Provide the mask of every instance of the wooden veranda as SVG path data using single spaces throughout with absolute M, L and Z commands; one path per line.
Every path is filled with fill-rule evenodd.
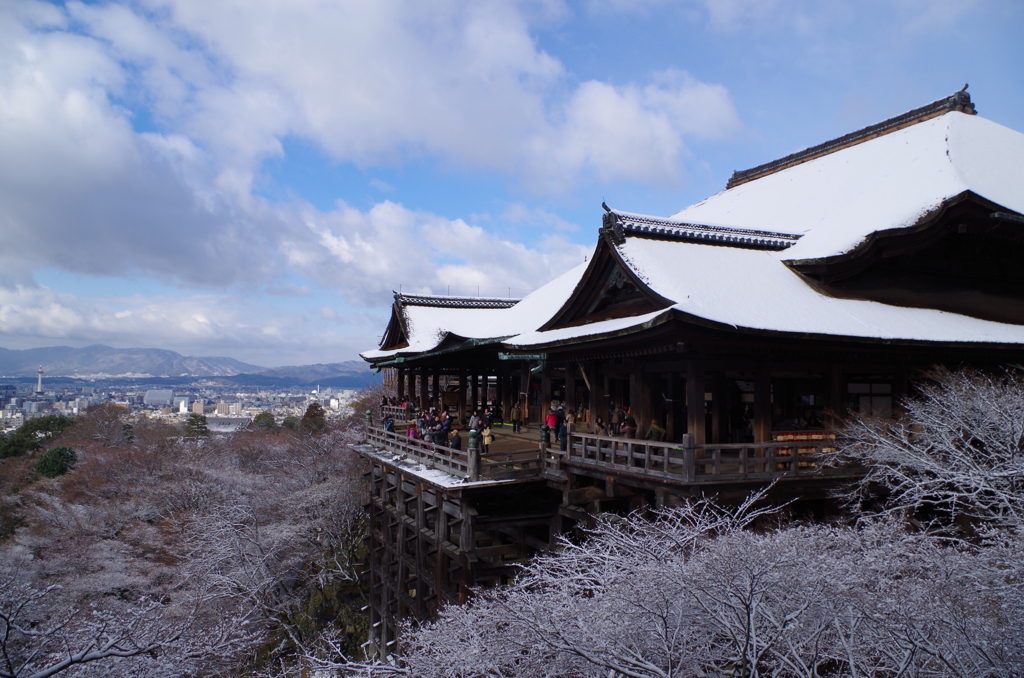
M 727 444 L 697 444 L 689 434 L 679 443 L 644 441 L 571 430 L 566 451 L 544 440 L 537 429 L 520 434 L 499 433 L 487 453 L 474 444 L 461 451 L 403 435 L 411 421 L 397 420 L 397 432 L 388 431 L 370 417 L 359 453 L 370 462 L 371 652 L 390 654 L 402 619 L 430 619 L 442 605 L 464 602 L 475 587 L 505 584 L 532 555 L 556 548 L 559 536 L 589 525 L 595 514 L 608 510 L 627 511 L 666 507 L 704 493 L 741 497 L 764 483 L 799 484 L 802 492 L 859 475 L 862 470 L 828 465 L 837 442 L 832 434 L 792 434 L 793 439 L 763 443 Z M 385 414 L 392 417 L 402 413 L 392 409 Z

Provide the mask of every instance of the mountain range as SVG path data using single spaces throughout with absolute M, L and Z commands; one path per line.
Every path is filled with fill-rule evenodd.
M 48 377 L 59 376 L 81 378 L 127 378 L 235 377 L 241 375 L 301 383 L 364 380 L 377 381 L 368 365 L 360 361 L 267 368 L 224 357 L 205 357 L 185 356 L 170 350 L 146 348 L 118 349 L 102 345 L 94 345 L 81 348 L 73 348 L 64 346 L 19 350 L 0 349 L 0 375 L 8 377 L 34 376 L 41 365 Z

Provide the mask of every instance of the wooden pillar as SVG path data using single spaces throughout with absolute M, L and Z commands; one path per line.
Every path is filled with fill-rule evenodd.
M 542 421 L 551 405 L 552 393 L 551 369 L 547 361 L 542 362 L 541 383 L 541 396 L 540 417 Z
M 724 443 L 729 442 L 727 431 L 727 415 L 725 399 L 725 383 L 724 374 L 720 372 L 713 373 L 711 381 L 712 395 L 712 421 L 711 442 L 716 443 Z
M 615 396 L 612 391 L 612 383 L 610 378 L 606 372 L 599 377 L 602 384 L 602 393 L 604 397 L 601 414 L 605 420 L 606 424 L 610 423 L 611 406 Z M 616 405 L 621 404 L 615 400 Z
M 626 404 L 622 386 L 624 380 L 616 378 L 614 379 L 609 378 L 612 399 L 616 408 L 623 408 Z
M 910 383 L 909 376 L 909 369 L 905 363 L 899 363 L 894 370 L 894 378 L 892 398 L 892 412 L 893 416 L 903 411 L 902 404 L 909 394 Z
M 418 370 L 420 393 L 420 407 L 425 410 L 429 408 L 429 394 L 428 371 L 427 367 L 423 367 Z
M 531 372 L 530 366 L 528 362 L 522 361 L 520 364 L 520 381 L 519 392 L 517 395 L 517 399 L 520 403 L 522 411 L 524 423 L 529 420 L 529 396 Z
M 507 422 L 509 409 L 507 391 L 508 381 L 505 366 L 498 367 L 496 378 L 496 397 L 501 406 L 501 422 Z
M 467 377 L 467 372 L 463 369 L 459 373 L 458 377 L 459 381 L 458 392 L 458 420 L 460 424 L 466 421 L 468 417 L 466 399 Z
M 448 577 L 450 556 L 447 548 L 450 537 L 450 516 L 444 509 L 444 502 L 445 496 L 441 490 L 437 490 L 435 495 L 437 510 L 435 525 L 436 551 L 436 559 L 434 589 L 439 603 L 445 598 L 445 590 L 449 585 Z
M 841 363 L 834 363 L 831 365 L 830 380 L 828 387 L 828 397 L 827 408 L 832 411 L 833 417 L 825 422 L 826 426 L 835 427 L 846 414 L 846 408 L 844 400 L 843 367 Z
M 427 549 L 428 543 L 424 537 L 427 531 L 426 512 L 426 504 L 423 495 L 425 491 L 429 491 L 423 482 L 416 482 L 415 489 L 415 525 L 417 533 L 415 543 L 415 552 L 416 568 L 415 587 L 416 597 L 415 604 L 417 616 L 422 619 L 426 612 L 426 606 L 425 602 L 428 592 L 428 584 L 425 578 L 427 567 Z
M 758 362 L 754 383 L 754 434 L 755 442 L 770 442 L 772 423 L 771 378 L 770 369 L 766 363 Z
M 473 412 L 477 412 L 479 408 L 479 377 L 475 372 L 470 376 L 471 392 L 469 413 L 471 416 Z
M 432 376 L 432 404 L 440 410 L 442 407 L 442 400 L 439 387 L 440 375 L 440 368 L 434 368 Z
M 591 361 L 586 364 L 587 375 L 590 389 L 589 396 L 589 420 L 592 425 L 596 421 L 596 416 L 601 416 L 607 426 L 608 413 L 607 393 L 605 389 L 605 381 L 602 375 L 599 379 L 596 362 Z
M 565 399 L 566 413 L 572 412 L 574 415 L 577 409 L 576 390 L 576 372 L 578 368 L 576 363 L 569 363 L 566 368 L 565 387 Z
M 652 402 L 652 379 L 654 375 L 644 372 L 642 365 L 637 365 L 635 369 L 630 375 L 630 391 L 631 413 L 638 426 L 637 437 L 642 439 L 646 433 L 654 416 Z
M 405 369 L 398 366 L 397 370 L 396 381 L 396 385 L 397 397 L 400 402 L 405 399 Z
M 685 393 L 682 387 L 682 380 L 678 372 L 673 371 L 666 375 L 666 395 L 668 399 L 666 425 L 666 440 L 680 441 L 685 424 L 684 416 L 685 402 Z
M 689 359 L 687 366 L 687 381 L 686 386 L 688 422 L 688 433 L 692 435 L 695 444 L 706 444 L 705 391 L 705 380 L 703 364 L 699 359 Z
M 506 389 L 507 401 L 504 414 L 507 422 L 510 419 L 512 406 L 519 401 L 518 377 L 515 375 L 511 366 L 506 365 L 505 371 L 507 383 Z

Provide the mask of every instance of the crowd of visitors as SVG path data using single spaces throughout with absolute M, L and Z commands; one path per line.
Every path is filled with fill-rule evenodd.
M 447 410 L 443 409 L 439 411 L 435 408 L 431 408 L 420 413 L 416 421 L 407 427 L 406 435 L 413 439 L 419 439 L 432 444 L 446 446 L 456 450 L 462 450 L 462 437 L 459 431 L 459 427 L 455 425 Z M 468 422 L 468 430 L 477 432 L 480 436 L 482 452 L 486 453 L 493 442 L 492 421 L 493 415 L 489 408 L 484 410 L 482 415 L 479 411 L 474 411 Z
M 599 414 L 591 425 L 592 432 L 601 435 L 636 439 L 639 430 L 645 440 L 664 442 L 666 431 L 655 418 L 646 432 L 642 432 L 629 406 L 612 404 L 609 409 L 608 422 Z M 445 409 L 430 408 L 421 412 L 415 424 L 408 427 L 407 434 L 410 438 L 417 438 L 435 444 L 461 449 L 462 440 Z M 556 440 L 563 451 L 567 448 L 570 427 L 575 422 L 575 412 L 567 412 L 563 403 L 553 401 L 542 422 L 548 433 Z M 481 446 L 486 453 L 494 438 L 492 428 L 494 422 L 501 419 L 501 407 L 492 400 L 482 409 L 473 411 L 468 420 L 467 430 L 476 430 L 481 436 Z M 509 418 L 513 433 L 520 433 L 523 429 L 525 418 L 525 408 L 517 401 L 511 408 Z M 385 407 L 415 408 L 414 403 L 407 398 L 401 400 L 394 397 L 382 396 L 381 401 L 382 416 Z M 389 417 L 383 416 L 385 429 L 393 431 L 394 426 Z

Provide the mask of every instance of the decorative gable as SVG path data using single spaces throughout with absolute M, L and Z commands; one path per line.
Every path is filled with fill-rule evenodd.
M 577 326 L 615 318 L 638 316 L 666 308 L 674 303 L 651 290 L 621 258 L 607 238 L 602 238 L 590 265 L 568 300 L 556 314 L 540 329 L 545 330 Z

